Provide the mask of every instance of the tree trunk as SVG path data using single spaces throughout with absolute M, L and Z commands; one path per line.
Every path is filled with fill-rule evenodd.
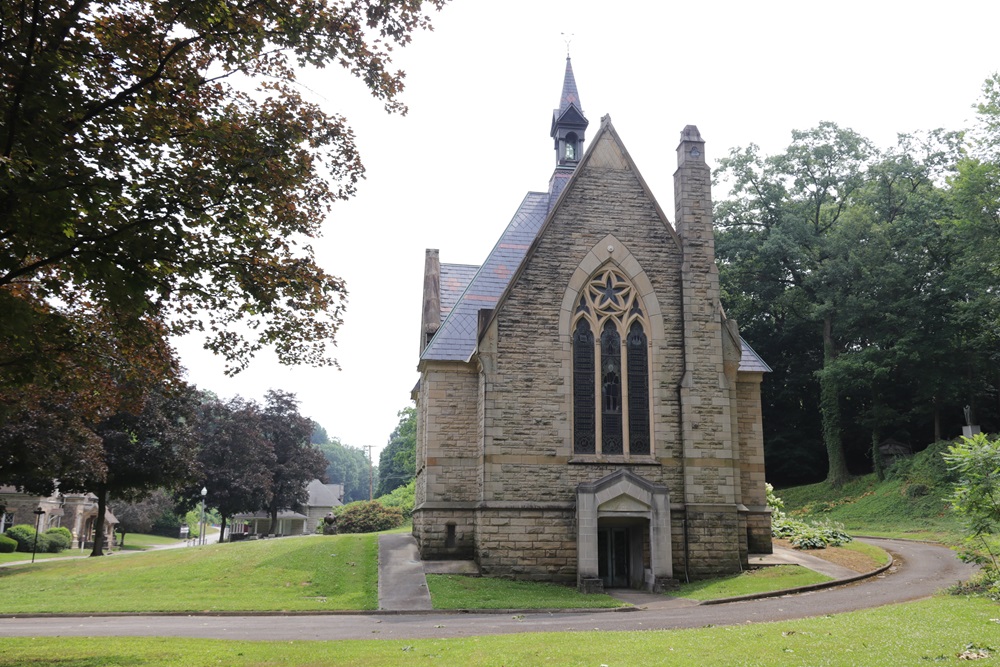
M 271 518 L 269 529 L 267 533 L 269 535 L 275 535 L 278 524 L 278 508 L 276 503 L 269 508 L 270 514 L 270 520 Z
M 880 449 L 880 434 L 879 429 L 877 426 L 872 429 L 872 458 L 874 471 L 879 481 L 885 481 L 885 469 L 883 460 Z
M 225 514 L 220 514 L 221 518 L 220 527 L 219 542 L 222 543 L 225 537 L 225 533 L 227 521 L 227 518 Z
M 820 400 L 823 436 L 828 456 L 828 470 L 827 481 L 835 488 L 842 486 L 849 478 L 842 442 L 840 422 L 839 389 L 836 382 L 826 372 L 820 375 Z M 824 318 L 823 331 L 824 353 L 824 370 L 828 370 L 835 358 L 835 351 L 832 334 L 832 315 L 828 314 Z
M 92 551 L 90 557 L 103 556 L 105 515 L 107 506 L 107 488 L 103 485 L 99 485 L 96 492 L 98 503 L 97 515 L 94 525 L 94 543 Z
M 941 432 L 940 405 L 939 399 L 936 395 L 933 399 L 933 416 L 934 442 L 941 441 L 942 437 Z

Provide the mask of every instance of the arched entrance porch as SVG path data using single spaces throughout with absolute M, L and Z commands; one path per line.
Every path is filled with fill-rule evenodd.
M 662 591 L 672 577 L 672 559 L 670 533 L 669 494 L 666 486 L 652 483 L 626 470 L 619 470 L 594 482 L 582 483 L 577 487 L 577 510 L 578 588 L 583 592 L 601 592 L 606 586 Z

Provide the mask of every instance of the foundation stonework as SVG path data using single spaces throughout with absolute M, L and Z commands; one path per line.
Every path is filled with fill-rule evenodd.
M 736 323 L 727 319 L 720 303 L 711 214 L 710 174 L 698 129 L 688 125 L 682 133 L 675 178 L 676 228 L 668 222 L 606 116 L 585 155 L 576 150 L 559 154 L 549 193 L 529 193 L 486 262 L 462 281 L 457 266 L 439 263 L 437 250 L 427 251 L 419 384 L 413 393 L 417 404 L 416 502 L 413 529 L 424 558 L 474 558 L 485 575 L 575 583 L 583 591 L 619 585 L 661 591 L 683 574 L 694 578 L 741 571 L 749 552 L 770 551 L 770 519 L 765 500 L 760 384 L 767 367 L 740 338 Z M 585 122 L 569 62 L 562 100 L 552 119 L 556 147 L 582 146 Z M 576 330 L 592 331 L 591 343 Z

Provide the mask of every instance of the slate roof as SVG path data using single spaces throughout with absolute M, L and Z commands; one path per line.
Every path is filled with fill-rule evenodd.
M 466 289 L 480 267 L 475 265 L 449 264 L 441 263 L 440 268 L 440 293 L 439 298 L 440 302 L 441 322 L 445 319 Z
M 754 350 L 750 346 L 741 336 L 741 358 L 738 370 L 750 372 L 772 372 L 772 370 Z
M 310 507 L 335 507 L 343 504 L 340 499 L 342 497 L 344 489 L 342 484 L 324 484 L 319 479 L 314 479 L 307 484 L 308 499 L 307 504 Z
M 566 112 L 574 104 L 582 116 L 583 109 L 573 71 L 570 57 L 567 54 L 563 86 L 561 91 L 560 104 L 559 108 L 555 110 L 554 115 L 556 118 Z
M 549 193 L 529 192 L 484 263 L 477 271 L 460 297 L 443 321 L 439 329 L 421 356 L 421 360 L 443 360 L 468 361 L 475 350 L 478 330 L 478 310 L 493 308 L 519 266 L 542 225 L 547 214 Z M 444 279 L 442 266 L 442 313 L 444 310 Z

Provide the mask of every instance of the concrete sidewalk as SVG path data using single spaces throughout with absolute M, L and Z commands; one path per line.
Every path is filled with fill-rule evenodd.
M 426 581 L 423 564 L 420 559 L 416 541 L 412 534 L 390 534 L 378 536 L 378 589 L 379 609 L 390 611 L 423 611 L 432 609 L 431 601 Z
M 856 577 L 859 573 L 851 569 L 808 554 L 803 551 L 774 546 L 772 554 L 751 554 L 748 560 L 751 567 L 763 565 L 781 565 L 786 564 L 799 565 L 837 580 Z

